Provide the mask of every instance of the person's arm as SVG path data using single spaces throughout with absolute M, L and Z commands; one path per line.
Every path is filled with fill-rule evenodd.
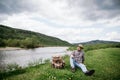
M 72 58 L 74 58 L 75 51 L 73 51 L 70 56 Z

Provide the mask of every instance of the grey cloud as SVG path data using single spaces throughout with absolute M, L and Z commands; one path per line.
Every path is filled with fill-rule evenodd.
M 0 13 L 3 14 L 8 14 L 13 13 L 19 11 L 21 10 L 17 7 L 19 7 L 18 4 L 17 0 L 16 1 L 14 0 L 13 1 L 7 0 L 1 0 L 0 3 L 0 8 L 1 6 Z
M 0 0 L 0 14 L 10 14 L 22 12 L 28 10 L 30 10 L 30 6 L 29 3 L 28 5 L 26 1 L 22 0 Z
M 81 14 L 84 18 L 84 19 L 95 20 L 102 19 L 106 19 L 113 18 L 119 16 L 120 16 L 120 0 L 66 0 L 66 2 L 68 5 L 66 9 L 70 9 L 71 11 L 71 8 L 74 9 L 73 13 L 80 18 L 81 18 Z M 40 6 L 37 2 L 37 0 L 0 0 L 0 16 L 2 17 L 2 15 L 8 15 L 20 13 L 25 11 L 28 12 L 37 12 L 38 10 L 41 11 L 42 14 L 42 9 L 39 7 L 42 6 L 40 2 Z M 60 0 L 50 0 L 54 2 L 55 1 L 59 1 L 60 3 Z M 43 12 L 44 14 L 48 12 Z M 81 13 L 81 9 L 83 10 Z M 71 12 L 71 16 L 73 15 Z M 2 18 L 0 19 L 2 20 Z
M 75 0 L 77 1 L 73 0 L 67 0 L 69 4 L 69 7 L 72 8 L 74 7 L 77 8 L 76 12 L 78 16 L 81 16 L 81 14 L 84 16 L 84 19 L 95 20 L 102 19 L 106 19 L 113 18 L 119 16 L 120 16 L 120 0 Z M 81 12 L 81 9 L 82 7 L 83 11 Z
M 119 10 L 120 8 L 120 0 L 97 0 L 96 3 L 99 7 L 100 6 L 99 8 L 106 10 Z
M 30 0 L 0 0 L 0 22 L 1 22 L 7 19 L 7 17 L 13 15 L 11 14 L 16 14 L 24 12 L 32 12 L 36 9 L 33 7 L 35 5 L 31 3 L 33 2 L 30 2 Z

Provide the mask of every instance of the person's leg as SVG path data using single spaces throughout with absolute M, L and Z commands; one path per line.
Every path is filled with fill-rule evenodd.
M 70 59 L 70 64 L 72 68 L 75 68 L 75 62 L 73 58 L 71 56 Z
M 85 65 L 84 64 L 75 62 L 75 65 L 80 68 L 81 68 L 84 73 L 86 73 L 88 71 Z
M 84 73 L 85 73 L 85 75 L 89 76 L 94 75 L 92 74 L 96 71 L 94 70 L 87 70 L 86 66 L 84 64 L 75 62 L 75 65 L 80 68 L 81 68 Z
M 70 60 L 71 70 L 73 72 L 75 72 L 75 62 L 73 58 L 71 57 L 70 56 Z

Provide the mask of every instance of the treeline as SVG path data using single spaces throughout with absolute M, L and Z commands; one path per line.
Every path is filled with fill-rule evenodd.
M 120 42 L 112 42 L 114 43 L 110 42 L 112 43 L 104 43 L 90 44 L 83 44 L 84 48 L 84 51 L 94 50 L 98 49 L 111 48 L 120 48 Z M 75 45 L 68 48 L 70 49 L 67 50 L 76 50 L 77 48 L 76 49 L 77 45 Z
M 11 28 L 3 25 L 0 25 L 0 47 L 6 47 L 4 46 L 14 47 L 29 48 L 34 48 L 44 46 L 67 46 L 71 45 L 71 44 L 67 42 L 54 37 L 48 36 L 43 34 L 30 31 L 18 29 Z
M 7 46 L 11 47 L 15 47 L 28 48 L 34 48 L 39 47 L 44 45 L 40 45 L 38 41 L 32 38 L 27 38 L 22 40 L 16 39 L 0 39 L 0 46 L 3 47 Z

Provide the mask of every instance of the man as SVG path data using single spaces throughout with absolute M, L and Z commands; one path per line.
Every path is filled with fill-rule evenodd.
M 84 63 L 84 53 L 82 49 L 83 49 L 83 45 L 79 44 L 76 51 L 73 52 L 70 56 L 70 63 L 72 72 L 75 72 L 75 68 L 76 66 L 82 69 L 82 71 L 86 74 L 84 75 L 90 76 L 96 71 L 94 70 L 87 70 L 86 66 L 82 63 Z

